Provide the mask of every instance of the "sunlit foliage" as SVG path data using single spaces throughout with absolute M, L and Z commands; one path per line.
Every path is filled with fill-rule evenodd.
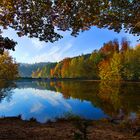
M 17 78 L 18 74 L 18 65 L 15 61 L 9 54 L 10 53 L 6 52 L 2 55 L 0 55 L 0 79 L 12 80 L 16 78 Z
M 134 49 L 130 49 L 125 52 L 124 56 L 123 67 L 123 72 L 122 70 L 124 78 L 125 79 L 133 80 L 136 79 L 140 79 L 140 46 L 136 46 Z
M 42 67 L 43 68 L 38 68 L 37 70 L 32 72 L 32 77 L 35 78 L 50 78 L 52 74 L 50 73 L 52 73 L 51 70 L 55 67 L 57 63 L 47 63 L 49 64 L 45 64 L 47 65 Z
M 106 60 L 102 61 L 101 62 L 99 65 L 99 75 L 102 80 L 120 80 L 122 79 L 121 76 L 122 65 L 121 54 L 115 52 L 113 55 L 113 56 L 110 60 Z

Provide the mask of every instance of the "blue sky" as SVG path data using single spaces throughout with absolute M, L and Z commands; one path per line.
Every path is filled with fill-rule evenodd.
M 114 39 L 115 38 L 119 40 L 119 41 L 124 37 L 131 41 L 131 46 L 134 46 L 140 42 L 136 41 L 138 40 L 138 38 L 123 31 L 119 34 L 113 31 L 111 31 L 107 29 L 99 29 L 95 27 L 93 27 L 88 31 L 87 31 L 80 33 L 78 37 L 72 37 L 69 32 L 61 32 L 64 36 L 64 38 L 54 43 L 50 43 L 40 42 L 38 39 L 25 37 L 18 37 L 15 31 L 11 29 L 5 30 L 4 29 L 3 36 L 7 36 L 12 39 L 13 39 L 18 42 L 18 44 L 15 49 L 17 50 L 15 51 L 10 51 L 10 54 L 15 58 L 17 62 L 31 63 L 40 62 L 57 62 L 65 58 L 66 57 L 71 57 L 83 54 L 91 53 L 93 50 L 98 49 L 103 45 L 103 43 L 107 42 Z

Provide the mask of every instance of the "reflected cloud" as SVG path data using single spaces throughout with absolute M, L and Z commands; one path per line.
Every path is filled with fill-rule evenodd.
M 4 104 L 0 105 L 0 111 L 6 110 L 10 110 L 10 108 L 14 106 L 15 104 L 16 106 L 16 102 L 12 102 L 8 104 Z
M 34 104 L 33 105 L 30 111 L 32 113 L 34 113 L 40 111 L 43 107 L 43 105 L 39 102 Z
M 71 105 L 67 103 L 66 100 L 64 100 L 61 94 L 62 93 L 46 90 L 48 91 L 44 90 L 37 90 L 33 91 L 33 93 L 34 95 L 46 100 L 47 102 L 53 106 L 56 106 L 61 105 L 62 107 L 62 105 L 66 108 L 70 109 L 73 107 L 69 106 Z

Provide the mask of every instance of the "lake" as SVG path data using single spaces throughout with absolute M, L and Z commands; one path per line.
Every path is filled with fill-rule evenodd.
M 53 121 L 59 118 L 65 118 L 70 115 L 79 116 L 82 118 L 96 120 L 104 118 L 112 117 L 116 117 L 121 115 L 125 118 L 133 119 L 140 115 L 140 83 L 126 82 L 119 83 L 111 82 L 102 82 L 73 80 L 63 81 L 55 81 L 33 80 L 20 80 L 12 82 L 0 81 L 0 117 L 8 117 L 21 115 L 23 120 L 28 120 L 34 118 L 39 122 L 44 123 L 49 120 Z

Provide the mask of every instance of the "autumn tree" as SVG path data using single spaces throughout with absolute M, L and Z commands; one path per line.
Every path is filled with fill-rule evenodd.
M 104 43 L 103 47 L 100 47 L 102 48 L 98 51 L 103 54 L 107 57 L 112 57 L 112 56 L 115 52 L 119 52 L 119 43 L 117 39 L 115 39 L 115 40 L 107 42 L 108 43 Z
M 62 66 L 62 62 L 59 62 L 54 69 L 53 75 L 54 73 L 53 77 L 61 78 L 61 72 Z
M 67 58 L 63 60 L 63 62 L 61 72 L 62 78 L 69 78 L 70 76 L 70 65 L 71 59 L 69 58 Z
M 89 62 L 90 64 L 88 65 L 92 66 L 91 70 L 92 68 L 92 74 L 91 74 L 93 78 L 99 78 L 98 74 L 99 76 L 99 73 L 98 64 L 103 60 L 105 59 L 105 55 L 104 54 L 99 52 L 99 51 L 96 50 L 92 52 L 89 58 Z
M 110 70 L 111 72 L 110 62 L 106 60 L 104 60 L 100 62 L 98 66 L 99 70 L 99 76 L 101 80 L 109 80 L 111 76 Z
M 42 72 L 40 68 L 39 67 L 36 71 L 32 72 L 32 78 L 41 78 L 41 76 Z
M 105 60 L 101 61 L 98 66 L 99 68 L 99 76 L 101 79 L 102 80 L 114 80 L 118 81 L 122 79 L 121 77 L 122 63 L 121 54 L 117 53 L 114 53 L 112 58 Z
M 122 57 L 120 53 L 114 53 L 114 54 L 110 62 L 111 72 L 110 70 L 111 75 L 110 79 L 113 80 L 118 80 L 116 81 L 122 80 L 121 72 L 122 68 Z
M 15 61 L 9 54 L 10 53 L 6 52 L 2 55 L 0 55 L 0 79 L 12 80 L 16 78 L 17 78 L 18 74 L 18 65 Z
M 83 55 L 81 56 L 80 56 L 76 59 L 78 60 L 77 63 L 78 63 L 76 67 L 77 69 L 77 76 L 78 78 L 83 77 L 85 77 L 86 72 L 84 68 L 84 64 L 86 63 L 84 63 L 85 59 Z
M 123 78 L 129 80 L 136 80 L 140 79 L 140 71 L 139 73 L 140 67 L 140 46 L 135 47 L 134 49 L 130 49 L 125 52 L 124 55 L 123 68 L 122 75 L 123 73 Z
M 77 77 L 78 73 L 77 75 L 78 70 L 77 72 L 78 59 L 76 57 L 72 59 L 70 64 L 70 68 L 71 72 L 70 73 L 70 77 L 73 78 Z
M 53 67 L 50 71 L 50 77 L 53 78 L 54 76 L 54 69 Z
M 130 42 L 125 38 L 123 38 L 121 42 L 121 47 L 120 51 L 122 52 L 126 52 L 130 47 Z

